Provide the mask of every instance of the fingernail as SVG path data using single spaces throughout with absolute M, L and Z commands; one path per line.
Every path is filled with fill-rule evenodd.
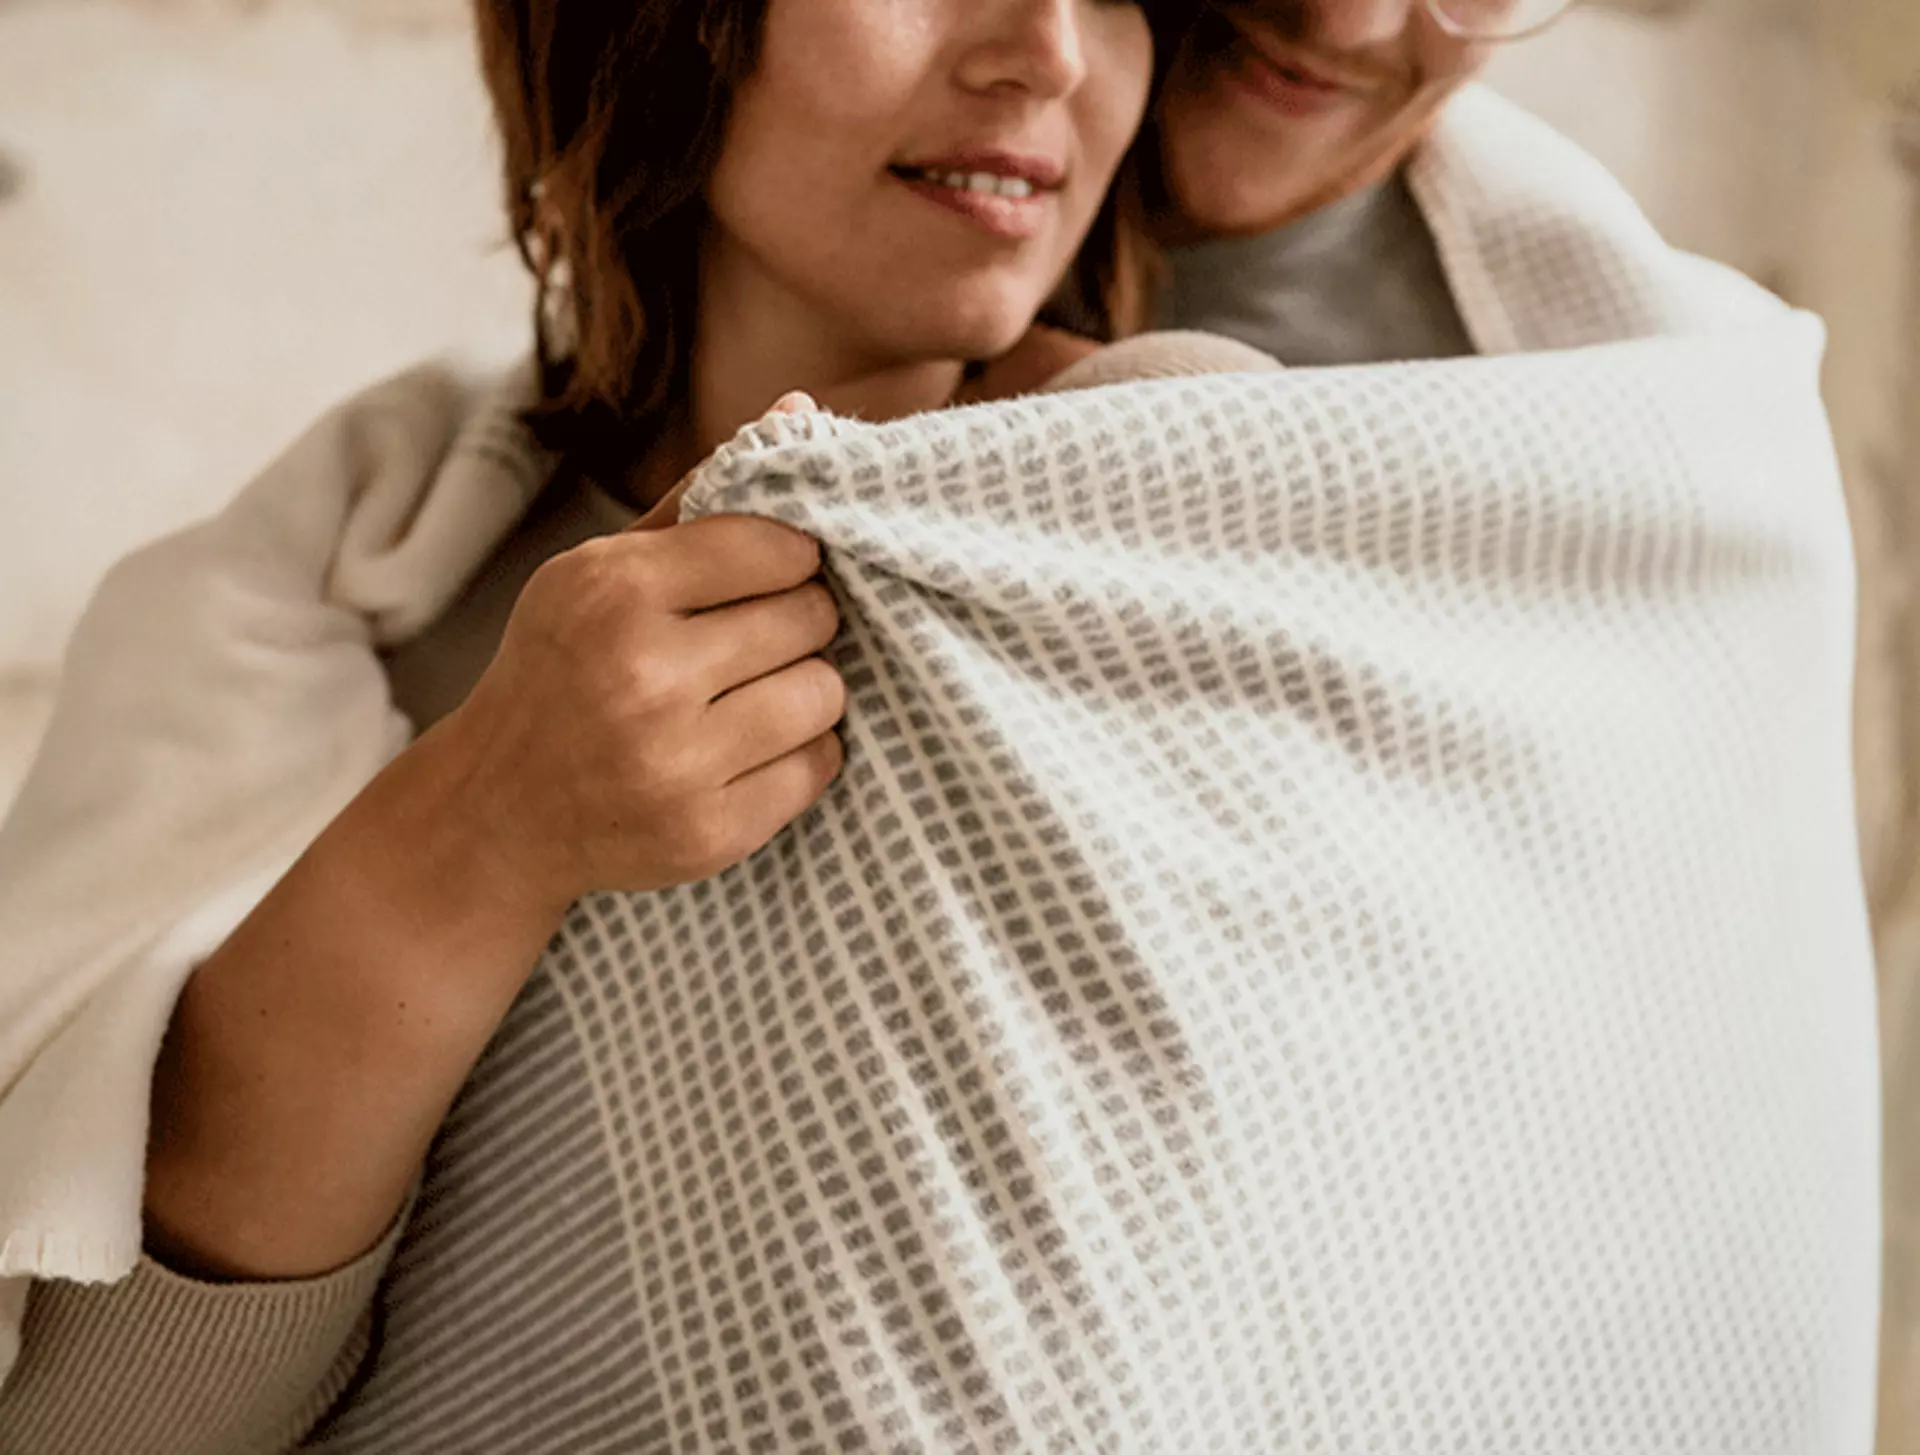
M 819 407 L 815 400 L 806 392 L 795 390 L 785 394 L 771 406 L 770 412 L 794 413 L 817 412 Z

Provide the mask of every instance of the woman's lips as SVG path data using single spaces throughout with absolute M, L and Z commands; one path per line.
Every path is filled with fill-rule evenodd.
M 924 199 L 968 221 L 993 236 L 1010 241 L 1022 241 L 1038 235 L 1044 227 L 1056 193 L 1052 188 L 1037 187 L 1025 179 L 987 171 L 972 172 L 931 167 L 923 169 L 896 168 L 890 173 L 897 181 Z

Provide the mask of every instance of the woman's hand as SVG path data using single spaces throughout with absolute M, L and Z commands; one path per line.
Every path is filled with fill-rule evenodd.
M 445 749 L 461 761 L 473 798 L 469 815 L 502 853 L 517 881 L 559 908 L 593 889 L 644 891 L 708 877 L 751 854 L 819 797 L 839 770 L 843 755 L 834 728 L 846 705 L 839 674 L 819 656 L 838 632 L 838 608 L 818 575 L 819 545 L 797 530 L 764 519 L 727 515 L 676 524 L 684 480 L 632 530 L 589 542 L 544 563 L 521 594 L 495 659 L 464 705 L 444 725 Z M 813 408 L 812 400 L 796 393 L 774 405 L 776 413 Z
M 585 544 L 545 562 L 521 594 L 495 659 L 464 705 L 433 731 L 463 768 L 471 818 L 507 859 L 511 874 L 544 902 L 561 906 L 592 889 L 648 890 L 707 877 L 751 854 L 816 799 L 839 771 L 842 750 L 833 729 L 845 706 L 845 689 L 836 671 L 817 655 L 834 639 L 840 620 L 831 593 L 818 580 L 820 548 L 810 537 L 776 522 L 741 516 L 717 516 L 682 525 L 656 524 L 677 506 L 678 490 L 635 529 Z

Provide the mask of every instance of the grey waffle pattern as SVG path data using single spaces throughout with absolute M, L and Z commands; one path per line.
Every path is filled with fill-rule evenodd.
M 820 535 L 846 612 L 847 770 L 826 799 L 755 858 L 700 886 L 580 902 L 453 1117 L 389 1288 L 389 1318 L 370 1377 L 315 1445 L 376 1451 L 1313 1450 L 1854 1451 L 1872 1357 L 1875 1167 L 1871 997 L 1847 811 L 1848 547 L 1806 371 L 1781 365 L 1779 321 L 1762 331 L 1535 357 L 1143 384 L 869 427 L 810 417 L 751 430 L 708 469 L 689 508 L 767 513 Z

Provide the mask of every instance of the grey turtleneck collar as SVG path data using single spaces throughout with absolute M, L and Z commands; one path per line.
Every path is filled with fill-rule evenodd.
M 1242 341 L 1299 367 L 1469 355 L 1474 350 L 1451 294 L 1431 235 L 1403 178 L 1397 174 L 1386 183 L 1335 202 L 1275 231 L 1167 250 L 1168 277 L 1158 302 L 1156 326 L 1218 333 Z

